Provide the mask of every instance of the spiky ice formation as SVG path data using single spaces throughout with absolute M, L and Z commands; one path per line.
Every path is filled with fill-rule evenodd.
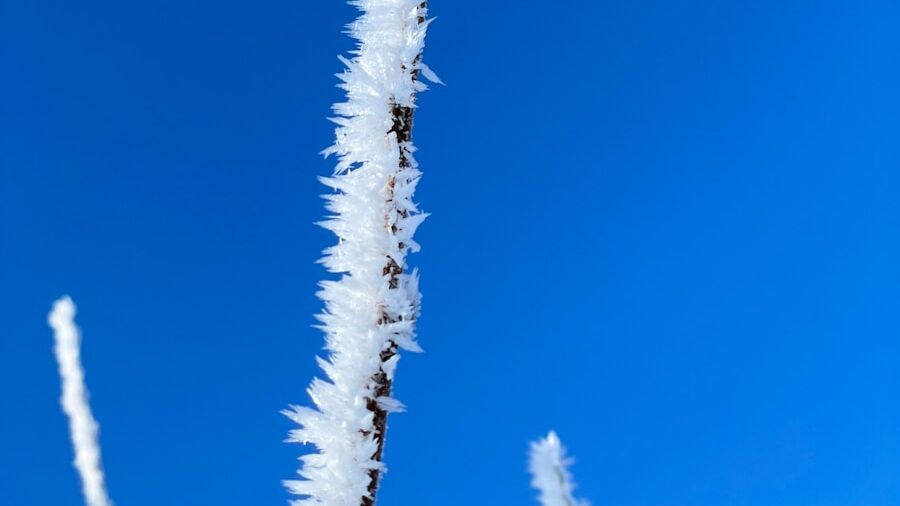
M 588 506 L 588 503 L 574 498 L 573 493 L 575 487 L 571 474 L 568 469 L 572 462 L 566 455 L 565 450 L 555 432 L 551 431 L 547 437 L 531 443 L 529 469 L 532 474 L 532 486 L 539 491 L 539 500 L 542 506 Z
M 321 225 L 337 234 L 338 244 L 325 250 L 322 262 L 329 271 L 341 274 L 339 281 L 322 281 L 319 295 L 326 308 L 318 317 L 326 337 L 327 358 L 318 361 L 328 380 L 314 379 L 308 391 L 316 409 L 294 406 L 285 413 L 301 426 L 290 433 L 289 441 L 315 445 L 317 452 L 301 457 L 300 479 L 286 482 L 289 491 L 300 496 L 292 505 L 358 506 L 374 505 L 378 482 L 385 469 L 382 459 L 388 412 L 402 411 L 404 406 L 390 395 L 399 350 L 421 351 L 416 342 L 414 324 L 419 312 L 419 295 L 416 271 L 407 274 L 406 255 L 419 249 L 412 236 L 425 217 L 411 199 L 421 174 L 413 155 L 412 120 L 416 93 L 427 88 L 418 79 L 419 73 L 432 80 L 438 79 L 421 61 L 427 24 L 426 5 L 420 0 L 359 0 L 350 2 L 363 12 L 348 28 L 358 44 L 351 60 L 341 58 L 347 69 L 339 75 L 348 100 L 335 106 L 336 142 L 324 153 L 338 155 L 334 176 L 320 179 L 335 192 L 325 197 L 330 215 Z

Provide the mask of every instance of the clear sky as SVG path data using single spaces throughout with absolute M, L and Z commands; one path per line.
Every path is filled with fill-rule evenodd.
M 900 121 L 900 5 L 890 1 L 495 2 L 434 0 L 425 60 L 449 84 L 422 94 L 415 134 L 424 173 L 417 200 L 433 215 L 418 231 L 423 251 L 410 258 L 421 270 L 424 307 L 418 330 L 425 354 L 403 356 L 395 390 L 410 412 L 391 417 L 381 505 L 534 505 L 525 469 L 527 442 L 555 428 L 575 456 L 579 493 L 597 505 L 900 505 Z M 330 104 L 339 99 L 337 55 L 353 47 L 341 29 L 356 13 L 334 0 L 193 1 L 4 0 L 0 8 L 0 503 L 11 506 L 75 505 L 81 502 L 46 319 L 52 300 L 67 292 L 75 298 L 85 336 L 83 358 L 101 437 L 111 497 L 121 506 L 284 505 L 281 479 L 292 478 L 301 447 L 282 443 L 292 423 L 277 412 L 291 403 L 303 403 L 323 341 L 314 324 L 316 282 L 326 274 L 314 261 L 333 238 L 312 224 L 324 215 L 316 176 L 330 173 L 333 162 L 317 154 L 331 142 Z

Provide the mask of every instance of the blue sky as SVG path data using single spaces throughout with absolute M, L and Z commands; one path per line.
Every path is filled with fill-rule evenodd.
M 525 469 L 526 443 L 554 427 L 575 456 L 579 491 L 596 505 L 887 505 L 900 503 L 900 239 L 900 124 L 900 5 L 886 1 L 635 2 L 433 2 L 426 60 L 448 84 L 421 95 L 415 135 L 424 176 L 417 198 L 432 215 L 418 233 L 424 306 L 418 334 L 427 354 L 403 356 L 395 390 L 410 412 L 391 417 L 387 454 L 390 469 L 379 496 L 381 505 L 534 504 Z M 79 504 L 80 498 L 45 317 L 52 300 L 67 292 L 76 299 L 85 336 L 83 352 L 112 497 L 121 506 L 285 504 L 280 480 L 292 477 L 301 447 L 281 443 L 292 424 L 277 412 L 290 403 L 304 403 L 322 341 L 311 316 L 321 308 L 313 293 L 325 271 L 314 262 L 333 237 L 313 225 L 324 213 L 316 176 L 330 173 L 332 162 L 316 154 L 331 141 L 330 104 L 339 99 L 336 55 L 352 48 L 341 27 L 356 15 L 351 7 L 332 1 L 12 1 L 0 5 L 0 309 L 0 502 L 10 505 Z

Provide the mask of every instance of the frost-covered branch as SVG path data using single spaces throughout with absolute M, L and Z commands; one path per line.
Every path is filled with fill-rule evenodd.
M 572 494 L 575 486 L 568 468 L 573 461 L 566 457 L 565 450 L 555 432 L 551 431 L 546 438 L 531 443 L 529 466 L 532 476 L 532 486 L 540 492 L 539 499 L 542 506 L 588 506 L 587 502 L 575 499 Z
M 322 225 L 338 235 L 338 244 L 326 250 L 322 262 L 330 272 L 342 274 L 339 280 L 322 282 L 319 294 L 326 307 L 318 317 L 326 337 L 327 358 L 318 361 L 328 380 L 314 379 L 308 391 L 317 409 L 294 406 L 285 413 L 301 426 L 291 432 L 289 440 L 314 445 L 318 452 L 303 456 L 299 480 L 285 482 L 291 492 L 300 496 L 294 505 L 363 506 L 374 505 L 379 480 L 384 471 L 383 456 L 388 413 L 403 410 L 403 405 L 390 395 L 400 350 L 421 351 L 415 340 L 414 325 L 419 313 L 419 295 L 416 272 L 407 273 L 406 254 L 419 249 L 412 236 L 426 215 L 418 210 L 412 199 L 420 174 L 413 154 L 412 123 L 416 92 L 426 89 L 417 76 L 437 79 L 421 61 L 427 22 L 426 4 L 420 0 L 351 0 L 363 13 L 348 29 L 359 42 L 351 60 L 341 58 L 347 68 L 340 76 L 348 101 L 335 105 L 336 141 L 325 153 L 339 157 L 334 175 L 321 181 L 336 191 L 326 197 L 330 216 Z
M 93 416 L 88 401 L 88 394 L 84 381 L 84 373 L 80 358 L 80 332 L 74 322 L 76 308 L 70 297 L 66 296 L 56 301 L 48 317 L 48 323 L 53 328 L 55 337 L 55 354 L 58 362 L 62 385 L 61 404 L 70 421 L 70 430 L 75 452 L 74 464 L 81 476 L 86 503 L 90 506 L 110 506 L 111 502 L 106 491 L 101 463 L 98 439 L 98 425 Z

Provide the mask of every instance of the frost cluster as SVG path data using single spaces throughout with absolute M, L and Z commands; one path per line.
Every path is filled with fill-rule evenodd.
M 406 255 L 419 249 L 412 236 L 426 215 L 418 210 L 412 198 L 420 176 L 409 131 L 416 93 L 427 88 L 417 75 L 437 79 L 421 61 L 427 24 L 425 5 L 421 0 L 358 0 L 350 2 L 363 12 L 348 28 L 358 44 L 350 59 L 341 58 L 347 68 L 339 76 L 348 100 L 335 105 L 336 141 L 325 153 L 337 155 L 338 163 L 333 175 L 320 180 L 335 191 L 325 197 L 330 215 L 321 225 L 337 234 L 337 244 L 325 250 L 322 262 L 330 272 L 341 274 L 339 280 L 322 282 L 319 296 L 324 302 L 324 310 L 318 317 L 326 338 L 327 359 L 318 359 L 327 379 L 314 379 L 308 391 L 316 409 L 294 405 L 285 413 L 301 426 L 290 433 L 289 441 L 313 445 L 317 451 L 301 457 L 300 479 L 286 482 L 289 491 L 300 496 L 293 505 L 357 506 L 371 500 L 370 485 L 384 472 L 379 443 L 384 427 L 378 427 L 377 413 L 403 411 L 403 405 L 389 394 L 400 350 L 420 352 L 414 329 L 420 298 L 415 271 L 407 274 Z
M 542 506 L 588 506 L 587 502 L 575 499 L 573 493 L 575 486 L 568 468 L 573 461 L 566 457 L 565 450 L 555 432 L 551 431 L 547 437 L 532 443 L 530 453 L 529 468 L 532 475 L 532 486 L 539 491 L 539 499 Z
M 58 363 L 62 386 L 61 406 L 69 419 L 70 432 L 75 453 L 74 464 L 81 477 L 86 502 L 88 506 L 112 506 L 107 493 L 101 463 L 101 454 L 98 439 L 99 428 L 90 408 L 80 355 L 81 334 L 74 321 L 76 306 L 70 297 L 64 296 L 56 301 L 48 317 L 48 323 L 54 331 L 55 346 L 54 351 Z

